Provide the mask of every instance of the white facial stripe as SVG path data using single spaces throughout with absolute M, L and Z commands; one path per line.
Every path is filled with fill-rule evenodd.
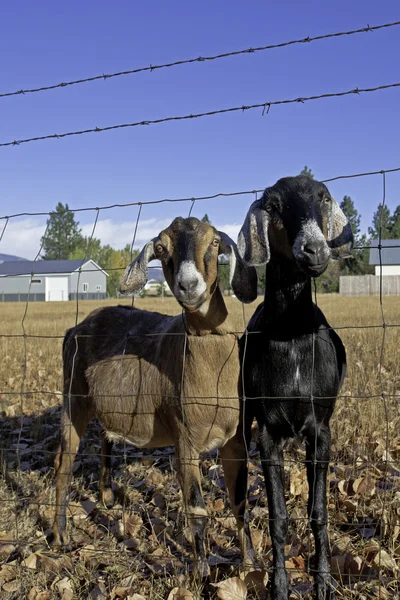
M 293 253 L 295 257 L 299 256 L 303 251 L 304 247 L 308 242 L 312 242 L 319 241 L 324 244 L 327 245 L 325 238 L 322 232 L 317 223 L 314 219 L 310 219 L 305 221 L 298 234 L 293 245 Z
M 198 270 L 194 262 L 194 261 L 189 260 L 181 262 L 177 275 L 175 285 L 175 291 L 178 295 L 181 290 L 178 284 L 182 284 L 185 288 L 191 284 L 194 286 L 190 288 L 190 294 L 200 296 L 207 289 L 206 283 L 202 275 Z

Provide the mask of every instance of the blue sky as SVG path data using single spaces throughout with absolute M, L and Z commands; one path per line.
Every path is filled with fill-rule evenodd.
M 0 215 L 28 211 L 50 211 L 60 200 L 74 208 L 164 198 L 187 197 L 267 187 L 282 176 L 296 174 L 307 164 L 318 178 L 400 167 L 400 88 L 371 94 L 274 107 L 263 117 L 260 110 L 35 143 L 0 149 Z M 33 3 L 26 0 L 2 4 L 0 11 L 0 93 L 18 89 L 177 60 L 399 20 L 399 1 L 341 0 L 331 3 L 317 1 L 253 2 L 170 2 L 94 1 L 59 3 L 47 1 Z M 278 49 L 211 62 L 183 66 L 24 96 L 0 98 L 0 142 L 79 129 L 200 112 L 227 107 L 400 82 L 400 26 L 386 30 Z M 335 182 L 329 187 L 337 199 L 351 194 L 367 228 L 382 194 L 382 177 L 377 176 Z M 0 245 L 0 251 L 34 258 L 46 219 L 32 217 L 11 220 Z M 235 236 L 253 197 L 244 196 L 196 203 L 192 214 L 201 218 L 206 211 L 213 222 Z M 118 248 L 131 240 L 138 209 L 129 208 L 101 212 L 96 236 Z M 178 215 L 187 215 L 189 203 L 144 206 L 136 244 L 141 244 Z M 387 176 L 387 204 L 393 209 L 400 201 L 400 173 Z M 86 234 L 90 232 L 95 213 L 83 213 L 78 216 Z

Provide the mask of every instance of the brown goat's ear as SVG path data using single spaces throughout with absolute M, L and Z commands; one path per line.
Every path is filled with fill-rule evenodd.
M 249 303 L 253 301 L 257 298 L 257 273 L 255 268 L 244 263 L 238 252 L 237 246 L 229 236 L 223 232 L 219 231 L 220 239 L 219 254 L 228 254 L 230 271 L 229 276 L 230 283 L 237 298 L 244 303 Z
M 154 248 L 154 239 L 145 245 L 141 252 L 135 259 L 126 269 L 120 280 L 120 292 L 123 294 L 133 294 L 135 297 L 139 294 L 147 282 L 148 278 L 148 264 L 150 261 L 155 259 Z
M 334 198 L 332 198 L 332 207 L 328 222 L 328 237 L 327 241 L 328 245 L 331 250 L 331 258 L 337 260 L 351 257 L 351 252 L 354 241 L 352 230 L 349 221 Z
M 246 217 L 243 225 L 239 233 L 238 240 L 238 250 L 239 254 L 246 264 L 250 266 L 256 266 L 266 264 L 270 258 L 270 252 L 268 236 L 269 218 L 267 211 L 263 209 L 262 198 L 252 203 Z

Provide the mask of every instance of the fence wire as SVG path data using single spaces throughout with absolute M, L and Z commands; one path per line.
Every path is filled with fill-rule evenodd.
M 61 381 L 60 344 L 64 336 L 53 330 L 47 334 L 30 332 L 26 322 L 30 300 L 28 294 L 21 323 L 22 333 L 0 332 L 4 357 L 14 356 L 21 370 L 19 390 L 14 380 L 0 392 L 3 410 L 1 451 L 2 481 L 0 500 L 4 520 L 0 524 L 0 553 L 5 565 L 24 548 L 20 577 L 25 577 L 33 557 L 43 566 L 49 558 L 61 564 L 65 556 L 69 557 L 69 573 L 77 569 L 82 556 L 90 555 L 95 564 L 108 556 L 126 570 L 139 565 L 153 577 L 164 577 L 174 569 L 178 573 L 193 561 L 188 525 L 194 518 L 182 506 L 177 484 L 173 447 L 140 450 L 128 445 L 129 429 L 126 401 L 160 402 L 179 403 L 184 426 L 191 407 L 206 411 L 212 401 L 220 408 L 234 397 L 193 395 L 185 392 L 185 373 L 191 337 L 186 330 L 161 333 L 156 331 L 137 334 L 131 331 L 131 312 L 123 336 L 115 396 L 99 393 L 97 398 L 109 400 L 112 417 L 121 419 L 123 424 L 122 451 L 103 445 L 101 429 L 95 424 L 90 426 L 81 443 L 72 478 L 69 482 L 71 553 L 55 553 L 48 544 L 51 523 L 56 509 L 51 466 L 57 449 L 59 409 L 63 391 L 47 388 L 35 375 L 41 371 L 40 361 L 50 361 L 58 373 L 56 380 Z M 381 285 L 379 297 L 381 323 L 332 323 L 332 328 L 344 336 L 350 370 L 344 388 L 338 396 L 336 414 L 333 418 L 333 448 L 329 474 L 328 507 L 332 551 L 331 568 L 343 594 L 359 592 L 380 598 L 396 598 L 398 593 L 398 566 L 397 543 L 400 533 L 400 506 L 398 493 L 400 442 L 397 433 L 399 423 L 400 379 L 398 359 L 390 357 L 392 384 L 388 384 L 388 369 L 385 349 L 389 343 L 392 352 L 399 331 L 398 314 L 389 319 L 384 312 L 382 242 L 381 230 L 377 241 Z M 123 361 L 129 358 L 128 343 L 152 340 L 160 336 L 171 340 L 183 338 L 181 379 L 178 394 L 158 393 L 138 387 L 126 393 L 124 381 Z M 310 534 L 310 522 L 305 511 L 304 453 L 298 444 L 292 443 L 285 455 L 286 494 L 290 511 L 287 567 L 293 589 L 306 589 L 311 583 L 313 538 Z M 201 456 L 200 465 L 203 477 L 210 562 L 228 576 L 240 564 L 234 527 L 217 450 Z M 268 533 L 268 512 L 254 431 L 252 441 L 246 449 L 248 468 L 248 497 L 250 522 L 258 553 L 270 574 L 272 567 Z M 92 339 L 115 344 L 120 333 L 75 334 L 72 373 L 64 400 L 73 413 L 72 400 L 81 406 L 90 399 L 88 392 L 73 388 L 81 353 Z M 354 355 L 362 348 L 365 334 L 376 354 L 378 374 L 376 385 L 365 377 L 362 384 L 353 383 L 358 363 L 362 365 L 363 357 Z M 100 459 L 113 467 L 115 505 L 105 508 L 98 501 Z M 251 310 L 243 305 L 243 328 L 232 328 L 233 336 L 245 335 L 243 362 L 246 356 L 248 337 L 260 333 L 246 330 Z M 367 411 L 382 415 L 375 423 L 375 438 L 369 439 L 362 430 Z M 355 176 L 375 175 L 383 180 L 382 206 L 386 205 L 386 176 L 394 169 L 359 174 Z M 179 457 L 185 473 L 190 474 L 199 460 L 192 455 Z M 77 298 L 73 321 L 76 325 L 90 307 Z M 129 203 L 127 207 L 137 206 L 138 210 L 131 245 L 133 251 L 144 203 Z M 95 236 L 99 215 L 104 207 L 96 207 L 93 227 L 87 247 Z M 40 269 L 37 265 L 41 248 L 32 264 L 29 282 Z M 30 347 L 31 339 L 46 356 L 42 359 Z M 243 406 L 250 400 L 265 399 L 252 397 L 243 388 Z M 354 432 L 348 432 L 345 444 L 341 446 L 347 421 L 350 431 L 353 419 Z M 4 217 L 3 238 L 7 233 L 6 226 L 16 215 Z M 197 198 L 186 198 L 190 215 Z M 7 366 L 12 381 L 15 368 L 12 362 Z M 312 406 L 317 407 L 320 399 L 311 394 Z M 295 397 L 299 402 L 310 402 L 310 397 Z M 17 347 L 6 344 L 22 344 L 22 355 Z M 20 401 L 19 409 L 15 410 L 14 398 Z M 46 340 L 52 345 L 45 351 Z M 382 334 L 380 344 L 377 335 L 380 330 Z M 257 191 L 244 193 L 257 196 Z M 151 419 L 153 410 L 146 414 Z M 292 400 L 287 397 L 274 400 Z M 381 402 L 382 410 L 375 408 Z
M 134 69 L 121 71 L 108 74 L 102 74 L 89 77 L 51 85 L 0 93 L 0 98 L 43 92 L 82 84 L 97 81 L 104 81 L 114 78 L 137 74 L 143 72 L 153 72 L 157 70 L 196 63 L 201 63 L 208 62 L 230 57 L 253 54 L 263 51 L 281 48 L 294 45 L 303 44 L 308 44 L 312 42 L 370 32 L 391 28 L 400 25 L 400 21 L 364 27 L 357 29 L 332 33 L 292 40 L 264 46 L 252 47 L 236 51 L 226 52 L 211 56 L 202 56 L 194 58 L 180 60 L 158 65 L 151 65 Z
M 227 409 L 227 421 L 241 411 L 236 397 L 218 391 L 223 372 L 212 374 L 213 363 L 201 381 L 192 381 L 194 344 L 235 341 L 244 334 L 243 366 L 246 362 L 249 340 L 260 331 L 247 331 L 251 309 L 242 306 L 242 329 L 238 322 L 222 335 L 193 335 L 187 313 L 175 316 L 173 330 L 146 331 L 146 314 L 142 313 L 139 334 L 132 329 L 138 322 L 133 299 L 124 305 L 130 309 L 121 326 L 117 312 L 110 327 L 123 329 L 123 333 L 89 331 L 83 334 L 73 328 L 69 364 L 61 366 L 61 335 L 47 305 L 44 321 L 38 324 L 39 333 L 31 332 L 39 312 L 32 305 L 31 287 L 48 228 L 28 272 L 16 276 L 30 277 L 19 333 L 0 331 L 3 354 L 0 399 L 2 413 L 0 503 L 0 585 L 5 592 L 18 592 L 20 583 L 37 569 L 40 588 L 50 585 L 61 596 L 60 585 L 75 574 L 80 596 L 89 597 L 96 588 L 88 572 L 100 570 L 108 587 L 104 593 L 115 598 L 145 589 L 150 580 L 168 578 L 179 585 L 185 580 L 186 564 L 194 564 L 188 524 L 200 528 L 200 519 L 210 521 L 207 534 L 210 565 L 230 576 L 241 562 L 220 459 L 216 441 L 205 437 L 200 460 L 205 506 L 200 498 L 199 461 L 193 442 L 184 444 L 182 432 L 212 433 L 218 413 Z M 332 452 L 328 481 L 329 525 L 332 549 L 331 568 L 343 597 L 399 598 L 400 518 L 400 420 L 399 321 L 398 308 L 384 300 L 382 249 L 398 245 L 382 245 L 382 221 L 377 242 L 379 257 L 379 323 L 368 323 L 369 316 L 348 313 L 358 322 L 346 324 L 341 313 L 331 327 L 342 334 L 347 350 L 349 370 L 332 422 Z M 309 591 L 313 544 L 306 507 L 305 453 L 297 442 L 289 442 L 284 461 L 286 495 L 291 513 L 286 566 L 296 595 Z M 272 573 L 267 502 L 254 429 L 250 442 L 243 427 L 244 456 L 223 458 L 234 469 L 245 460 L 249 511 L 253 543 L 266 571 Z M 50 139 L 261 108 L 265 114 L 273 106 L 369 92 L 399 87 L 400 82 L 376 87 L 241 106 L 200 113 L 43 136 L 1 143 L 2 147 Z M 397 26 L 400 22 L 393 23 L 150 67 L 2 94 L 0 97 L 45 91 L 102 79 L 270 49 Z M 73 460 L 80 445 L 68 484 L 70 549 L 57 554 L 50 545 L 51 525 L 60 503 L 55 496 L 52 463 L 57 452 L 61 471 Z M 144 205 L 187 202 L 189 217 L 197 201 L 259 194 L 262 189 L 215 194 L 201 197 L 167 199 L 71 209 L 71 213 L 95 210 L 93 226 L 78 273 L 78 286 L 102 210 L 138 207 L 130 251 L 132 257 Z M 87 381 L 101 362 L 104 376 L 95 399 L 103 406 L 99 419 L 109 432 L 118 420 L 123 459 L 95 420 L 85 432 L 86 422 L 94 417 Z M 336 176 L 325 181 L 373 176 L 382 178 L 382 208 L 386 206 L 386 178 L 389 173 L 400 172 L 399 168 Z M 75 312 L 61 306 L 67 324 L 77 326 L 91 307 L 76 294 Z M 296 401 L 311 403 L 314 426 L 318 432 L 315 410 L 323 398 L 314 395 L 315 333 L 313 343 L 310 396 L 296 396 Z M 6 239 L 10 220 L 23 216 L 51 216 L 52 212 L 21 213 L 3 216 L 0 242 Z M 113 507 L 100 503 L 99 488 L 105 484 L 115 498 Z M 155 417 L 156 410 L 164 411 L 174 435 L 167 435 Z M 243 383 L 241 391 L 244 424 L 248 401 L 272 399 L 250 396 Z M 59 452 L 59 399 L 64 398 L 63 443 Z M 132 420 L 142 416 L 142 430 L 131 432 Z M 166 356 L 168 373 L 160 378 L 160 359 Z M 128 445 L 129 440 L 135 441 L 146 438 L 142 451 Z M 198 392 L 209 389 L 216 376 L 216 395 Z M 9 313 L 3 327 L 9 329 L 16 317 Z M 209 406 L 215 407 L 215 422 L 207 417 Z M 207 345 L 202 358 L 213 359 Z M 114 570 L 103 567 L 112 556 Z M 133 383 L 128 377 L 133 371 L 139 375 Z M 147 440 L 146 427 L 155 428 Z M 315 296 L 315 303 L 324 304 L 323 298 Z M 194 553 L 201 558 L 201 549 L 197 546 Z M 108 477 L 113 465 L 113 484 Z M 115 393 L 101 393 L 111 387 Z M 226 302 L 234 309 L 233 299 Z
M 100 127 L 94 127 L 80 130 L 44 135 L 40 135 L 29 138 L 4 142 L 0 142 L 0 147 L 8 147 L 17 146 L 28 143 L 53 139 L 60 139 L 84 135 L 92 133 L 101 133 L 107 131 L 153 125 L 170 122 L 176 122 L 232 113 L 245 112 L 256 109 L 262 109 L 262 116 L 269 113 L 271 107 L 274 106 L 294 104 L 303 104 L 310 101 L 332 98 L 339 98 L 353 95 L 357 95 L 396 88 L 400 87 L 400 82 L 396 82 L 367 88 L 354 88 L 346 91 L 332 92 L 314 95 L 306 97 L 299 97 L 287 99 L 265 101 L 258 103 L 231 107 L 177 116 L 172 116 L 155 119 L 145 120 L 130 123 L 116 124 Z

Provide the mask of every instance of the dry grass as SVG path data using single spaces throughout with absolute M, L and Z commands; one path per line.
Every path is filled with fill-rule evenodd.
M 72 491 L 72 552 L 57 556 L 47 545 L 46 538 L 52 518 L 54 497 L 52 460 L 56 442 L 61 388 L 61 343 L 65 330 L 88 314 L 99 302 L 80 302 L 78 314 L 74 303 L 30 303 L 24 322 L 25 337 L 0 337 L 0 389 L 2 477 L 0 481 L 0 578 L 1 598 L 40 600 L 52 599 L 123 598 L 136 593 L 149 600 L 166 599 L 173 587 L 191 586 L 185 569 L 190 562 L 190 550 L 174 473 L 171 448 L 153 452 L 115 451 L 114 466 L 119 502 L 112 510 L 105 510 L 98 505 L 99 443 L 97 425 L 91 426 L 82 445 L 82 454 L 76 462 Z M 400 303 L 398 298 L 384 298 L 385 330 L 378 298 L 345 298 L 333 295 L 319 297 L 318 302 L 333 327 L 338 328 L 348 354 L 348 375 L 332 422 L 333 448 L 329 501 L 332 562 L 339 585 L 339 597 L 366 598 L 398 598 L 398 570 L 400 555 L 400 420 L 399 416 L 400 380 L 399 347 Z M 237 541 L 216 455 L 202 460 L 205 494 L 210 516 L 208 542 L 211 553 L 212 576 L 215 582 L 237 574 L 238 556 Z M 307 558 L 312 548 L 305 516 L 305 495 L 307 491 L 301 461 L 305 458 L 301 448 L 294 444 L 287 454 L 288 500 L 292 519 L 287 551 L 292 584 L 297 597 L 306 597 L 309 591 Z M 250 492 L 251 525 L 255 545 L 267 568 L 271 566 L 266 503 L 257 452 L 253 446 L 251 459 Z M 1 326 L 0 335 L 23 334 L 24 304 L 0 304 Z M 180 310 L 173 299 L 148 299 L 136 300 L 136 306 L 175 315 Z M 227 304 L 236 321 L 238 331 L 243 330 L 242 304 L 228 297 Z M 245 307 L 246 319 L 251 316 L 256 304 Z M 264 597 L 262 592 L 247 597 Z

